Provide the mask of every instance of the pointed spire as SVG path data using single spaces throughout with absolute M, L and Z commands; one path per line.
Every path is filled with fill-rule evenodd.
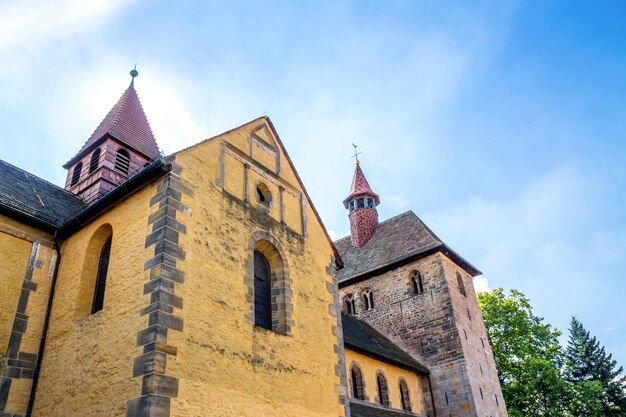
M 107 136 L 111 136 L 150 160 L 160 157 L 160 151 L 134 86 L 134 79 L 138 74 L 135 68 L 131 72 L 132 79 L 131 83 L 97 128 L 76 155 L 63 166 L 67 168 L 80 159 L 94 148 Z
M 354 174 L 350 190 L 348 197 L 344 201 L 344 206 L 348 209 L 348 202 L 353 199 L 357 197 L 366 197 L 364 196 L 372 197 L 374 200 L 376 205 L 380 205 L 380 199 L 378 195 L 372 190 L 361 168 L 359 161 L 357 161 Z
M 378 224 L 378 214 L 376 208 L 380 203 L 380 198 L 370 187 L 361 168 L 358 158 L 358 154 L 355 146 L 355 153 L 356 165 L 349 195 L 344 201 L 344 205 L 349 211 L 349 215 L 351 234 L 351 242 L 353 246 L 359 248 L 366 244 L 373 236 Z
M 137 70 L 136 69 L 137 64 L 135 63 L 134 69 L 130 71 L 130 74 L 132 78 L 130 83 L 129 88 L 134 89 L 134 80 L 139 74 Z

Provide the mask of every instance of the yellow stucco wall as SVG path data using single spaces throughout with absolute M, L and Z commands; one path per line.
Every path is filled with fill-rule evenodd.
M 6 233 L 0 232 L 0 287 L 2 290 L 0 293 L 0 355 L 4 355 L 7 349 L 10 333 L 12 328 L 19 297 L 32 246 L 31 242 L 16 237 Z
M 141 380 L 132 378 L 133 358 L 137 355 L 136 334 L 138 330 L 145 327 L 146 317 L 140 317 L 139 310 L 147 304 L 142 294 L 147 275 L 144 269 L 144 263 L 151 255 L 151 251 L 143 248 L 148 230 L 149 198 L 156 193 L 156 185 L 150 185 L 115 207 L 67 239 L 61 246 L 61 260 L 47 343 L 43 361 L 35 406 L 34 416 L 83 416 L 98 417 L 125 416 L 126 401 L 139 395 Z M 87 254 L 86 250 L 95 232 L 106 222 L 112 226 L 112 243 L 103 310 L 91 315 L 83 311 L 81 297 L 87 296 L 89 306 L 94 292 L 81 296 L 81 280 Z
M 43 328 L 44 316 L 50 290 L 51 278 L 56 260 L 56 254 L 51 236 L 26 225 L 6 217 L 0 216 L 0 281 L 2 288 L 0 295 L 0 354 L 7 354 L 7 348 L 23 284 L 26 277 L 29 263 L 32 271 L 28 273 L 32 288 L 28 293 L 28 300 L 22 313 L 29 319 L 19 341 L 19 354 L 38 355 Z M 28 377 L 13 377 L 11 385 L 4 412 L 25 414 L 33 381 Z
M 192 211 L 191 217 L 181 219 L 187 225 L 187 234 L 180 236 L 180 245 L 187 250 L 187 258 L 177 266 L 185 272 L 186 283 L 177 287 L 177 294 L 184 298 L 184 307 L 180 314 L 184 319 L 184 331 L 168 334 L 168 343 L 178 347 L 178 355 L 168 362 L 168 374 L 180 378 L 179 396 L 172 401 L 172 416 L 341 416 L 345 412 L 338 400 L 337 386 L 341 382 L 335 374 L 337 337 L 331 332 L 336 320 L 328 311 L 334 297 L 325 286 L 333 280 L 326 272 L 332 249 L 310 207 L 306 204 L 307 236 L 302 237 L 300 200 L 288 192 L 301 192 L 284 154 L 280 153 L 280 180 L 254 166 L 258 164 L 273 172 L 275 159 L 270 157 L 255 157 L 261 148 L 253 148 L 252 166 L 248 170 L 248 204 L 244 203 L 244 162 L 229 154 L 224 159 L 224 190 L 219 186 L 221 146 L 224 141 L 249 156 L 249 130 L 258 125 L 258 121 L 177 154 L 176 162 L 182 169 L 181 178 L 195 188 L 193 197 L 183 196 L 183 201 Z M 250 304 L 246 298 L 247 288 L 244 281 L 249 254 L 248 247 L 251 236 L 259 230 L 269 232 L 282 246 L 289 270 L 293 306 L 291 335 L 282 335 L 253 326 L 248 319 Z M 272 206 L 265 210 L 256 199 L 255 185 L 261 180 L 272 192 Z M 285 189 L 283 201 L 284 223 L 281 225 L 278 181 L 282 181 Z
M 348 349 L 345 352 L 348 380 L 349 378 L 350 394 L 352 398 L 352 383 L 350 374 L 350 370 L 353 364 L 357 364 L 361 369 L 364 381 L 365 394 L 367 399 L 371 402 L 376 402 L 377 396 L 377 372 L 381 371 L 386 378 L 388 386 L 390 403 L 392 408 L 398 409 L 402 409 L 399 385 L 401 377 L 407 381 L 412 411 L 417 414 L 423 413 L 424 407 L 424 400 L 422 382 L 416 373 L 381 361 Z

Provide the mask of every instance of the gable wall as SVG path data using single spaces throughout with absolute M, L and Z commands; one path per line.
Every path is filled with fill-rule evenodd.
M 167 343 L 177 347 L 177 355 L 168 358 L 167 373 L 178 378 L 178 396 L 171 401 L 171 416 L 344 416 L 345 410 L 342 399 L 345 394 L 345 367 L 339 360 L 340 347 L 331 261 L 332 249 L 308 202 L 302 203 L 303 193 L 283 154 L 277 149 L 281 171 L 276 171 L 276 159 L 255 144 L 250 158 L 250 133 L 261 121 L 257 121 L 178 153 L 174 162 L 180 169 L 180 180 L 194 193 L 182 196 L 182 202 L 188 209 L 188 215 L 181 216 L 187 231 L 179 236 L 179 246 L 185 250 L 185 258 L 176 263 L 186 281 L 176 291 L 185 304 L 178 314 L 184 321 L 184 331 L 169 333 Z M 281 297 L 288 299 L 286 313 L 292 322 L 287 335 L 254 326 L 252 310 L 253 295 L 248 281 L 252 264 L 253 236 L 269 239 L 276 245 L 288 268 L 289 288 Z M 272 206 L 268 208 L 257 202 L 255 188 L 258 181 L 265 182 L 272 194 Z

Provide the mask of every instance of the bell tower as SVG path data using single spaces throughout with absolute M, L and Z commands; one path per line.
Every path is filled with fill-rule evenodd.
M 98 199 L 123 182 L 138 171 L 146 164 L 160 157 L 160 152 L 134 86 L 134 79 L 139 75 L 135 67 L 130 73 L 132 78 L 129 86 L 118 101 L 109 112 L 78 153 L 63 166 L 68 172 L 65 188 L 75 194 L 88 203 Z
M 359 248 L 366 244 L 372 236 L 378 224 L 378 214 L 376 208 L 380 203 L 380 199 L 378 195 L 373 192 L 366 179 L 361 168 L 355 145 L 355 154 L 356 166 L 350 191 L 348 196 L 343 202 L 345 208 L 349 210 L 349 217 L 351 233 L 351 242 L 354 247 Z

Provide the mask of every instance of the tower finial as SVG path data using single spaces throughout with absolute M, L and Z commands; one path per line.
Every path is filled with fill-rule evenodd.
M 355 162 L 358 166 L 360 162 L 358 158 L 358 155 L 362 153 L 361 152 L 357 152 L 357 144 L 356 146 L 353 142 L 352 145 L 354 148 L 354 152 L 355 152 L 353 156 L 351 157 L 355 158 Z
M 137 70 L 136 69 L 136 64 L 137 66 L 136 62 L 133 70 L 130 71 L 130 74 L 132 78 L 131 81 L 129 88 L 133 88 L 134 90 L 134 80 L 139 74 Z

